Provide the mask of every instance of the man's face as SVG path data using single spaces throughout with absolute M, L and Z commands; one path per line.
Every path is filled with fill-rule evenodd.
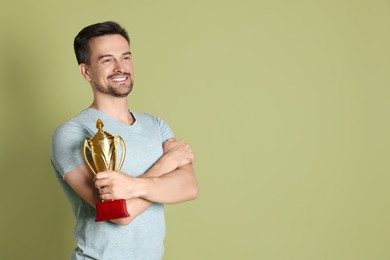
M 126 97 L 132 90 L 134 79 L 132 57 L 129 45 L 125 38 L 120 35 L 114 34 L 116 35 L 107 35 L 93 38 L 89 40 L 90 59 L 89 64 L 80 64 L 80 69 L 83 75 L 91 84 L 94 90 L 100 93 L 107 94 L 116 97 Z

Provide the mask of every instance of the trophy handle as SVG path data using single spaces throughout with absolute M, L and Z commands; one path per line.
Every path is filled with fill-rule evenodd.
M 126 153 L 126 148 L 123 140 L 120 136 L 116 136 L 115 135 L 114 140 L 115 145 L 117 145 L 118 141 L 121 146 L 122 151 L 121 156 L 120 163 L 119 163 L 117 171 L 120 171 L 122 167 L 125 157 Z
M 91 153 L 91 149 L 89 145 L 88 140 L 84 140 L 82 147 L 82 153 L 84 160 L 94 174 L 96 175 L 96 173 L 92 166 L 91 165 L 88 159 L 87 160 L 86 151 L 86 147 Z

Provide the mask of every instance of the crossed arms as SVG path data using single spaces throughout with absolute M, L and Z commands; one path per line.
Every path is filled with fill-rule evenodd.
M 133 177 L 114 171 L 107 171 L 98 173 L 94 176 L 85 164 L 71 171 L 65 175 L 64 179 L 73 189 L 80 196 L 94 208 L 97 201 L 104 200 L 125 199 L 130 217 L 113 220 L 110 220 L 116 224 L 127 225 L 134 219 L 141 214 L 154 202 L 166 204 L 172 204 L 191 200 L 196 198 L 198 194 L 198 190 L 197 183 L 193 167 L 194 156 L 189 146 L 183 142 L 173 139 L 169 139 L 163 145 L 163 156 L 145 173 L 139 177 Z

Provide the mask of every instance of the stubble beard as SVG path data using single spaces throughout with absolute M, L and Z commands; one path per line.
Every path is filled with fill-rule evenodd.
M 95 82 L 95 89 L 101 93 L 115 97 L 127 97 L 132 90 L 133 86 L 133 81 L 129 76 L 130 82 L 129 84 L 120 84 L 119 87 L 115 88 L 110 84 L 106 87 L 102 87 L 104 86 L 98 84 Z

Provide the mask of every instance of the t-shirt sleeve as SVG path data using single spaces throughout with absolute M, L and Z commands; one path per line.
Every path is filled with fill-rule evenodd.
M 158 126 L 161 136 L 162 140 L 162 144 L 163 143 L 169 139 L 172 138 L 176 137 L 175 136 L 172 130 L 169 126 L 162 118 L 158 117 L 154 117 Z
M 52 138 L 51 149 L 51 154 L 50 154 L 52 165 L 63 178 L 65 174 L 78 167 L 85 163 L 82 156 L 82 142 L 88 138 L 88 133 L 81 128 L 71 124 L 66 124 L 59 127 L 54 133 Z

